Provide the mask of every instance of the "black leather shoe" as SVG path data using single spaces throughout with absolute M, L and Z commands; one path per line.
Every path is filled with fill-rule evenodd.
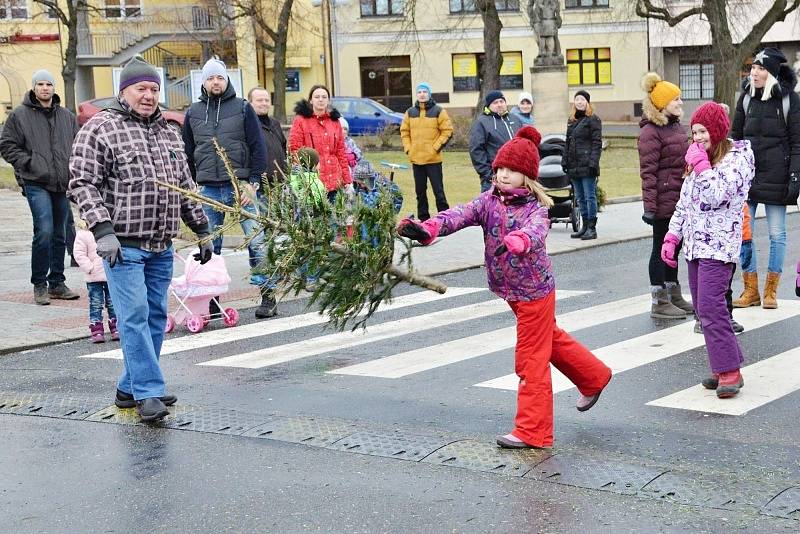
M 162 401 L 157 398 L 153 397 L 151 398 L 147 398 L 136 402 L 136 409 L 143 422 L 157 421 L 165 417 L 170 414 Z
M 117 389 L 114 403 L 119 408 L 127 409 L 136 407 L 136 402 L 134 399 L 133 395 L 129 394 Z M 173 395 L 166 395 L 159 398 L 159 399 L 164 405 L 169 406 L 174 405 L 177 401 L 177 397 Z

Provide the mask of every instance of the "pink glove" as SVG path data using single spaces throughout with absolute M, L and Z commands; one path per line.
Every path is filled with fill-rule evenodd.
M 671 233 L 667 233 L 663 241 L 661 252 L 661 260 L 667 265 L 672 268 L 676 268 L 677 266 L 676 249 L 680 241 L 677 236 Z
M 707 151 L 699 143 L 692 143 L 689 148 L 685 156 L 685 160 L 688 166 L 698 175 L 704 171 L 710 169 L 711 167 Z
M 799 298 L 800 296 L 800 262 L 798 262 L 797 267 L 797 271 L 798 275 L 796 281 L 796 294 Z
M 505 236 L 503 242 L 506 246 L 509 252 L 515 255 L 521 255 L 527 253 L 530 249 L 531 244 L 530 237 L 522 231 L 517 230 L 511 232 Z
M 438 236 L 442 224 L 436 219 L 429 219 L 421 223 L 408 217 L 401 220 L 396 229 L 397 234 L 417 241 L 424 245 L 430 245 Z

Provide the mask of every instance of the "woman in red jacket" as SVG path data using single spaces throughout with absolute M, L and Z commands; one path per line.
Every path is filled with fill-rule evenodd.
M 352 194 L 352 182 L 346 153 L 345 136 L 339 121 L 340 113 L 335 109 L 329 109 L 330 99 L 329 89 L 322 85 L 314 85 L 310 90 L 308 100 L 300 100 L 295 107 L 296 116 L 291 127 L 289 138 L 289 149 L 292 154 L 303 147 L 313 148 L 319 155 L 319 169 L 320 179 L 327 189 L 329 200 L 333 201 L 339 189 L 348 194 Z

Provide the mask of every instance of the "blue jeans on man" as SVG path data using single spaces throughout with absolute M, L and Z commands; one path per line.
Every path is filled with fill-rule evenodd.
M 31 283 L 35 286 L 48 285 L 52 288 L 64 283 L 64 262 L 66 247 L 66 226 L 69 215 L 70 206 L 65 192 L 52 192 L 32 182 L 24 182 L 25 195 L 31 211 L 33 222 L 33 235 L 31 257 Z
M 112 301 L 115 305 L 123 355 L 123 371 L 116 388 L 125 393 L 132 394 L 135 400 L 164 396 L 165 384 L 159 362 L 167 316 L 168 290 L 173 272 L 173 252 L 172 247 L 162 252 L 152 252 L 132 247 L 122 246 L 121 251 L 123 259 L 111 267 L 104 260 L 104 266 Z
M 583 219 L 594 219 L 597 215 L 597 204 L 596 189 L 597 177 L 584 177 L 582 178 L 573 178 L 572 181 L 574 193 Z

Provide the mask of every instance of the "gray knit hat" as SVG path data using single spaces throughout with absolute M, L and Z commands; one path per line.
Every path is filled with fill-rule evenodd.
M 212 76 L 220 76 L 226 79 L 228 78 L 226 67 L 225 63 L 220 60 L 216 58 L 210 58 L 204 65 L 202 69 L 202 79 L 204 82 Z
M 46 69 L 42 69 L 35 72 L 32 77 L 32 86 L 35 87 L 38 82 L 43 81 L 49 82 L 51 84 L 55 87 L 55 79 Z
M 122 70 L 120 74 L 119 90 L 121 91 L 129 86 L 143 81 L 147 81 L 157 83 L 160 88 L 161 80 L 158 71 L 141 56 L 137 55 L 132 58 L 125 66 Z

